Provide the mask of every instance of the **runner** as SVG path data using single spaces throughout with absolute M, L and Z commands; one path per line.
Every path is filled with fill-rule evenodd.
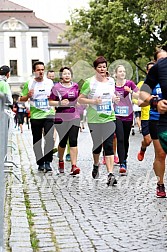
M 117 148 L 120 166 L 119 172 L 122 174 L 126 174 L 127 170 L 127 161 L 129 146 L 129 139 L 131 128 L 133 124 L 133 108 L 131 98 L 132 94 L 134 98 L 139 96 L 138 95 L 139 91 L 135 84 L 132 80 L 126 80 L 126 71 L 124 66 L 122 65 L 118 65 L 115 70 L 116 85 L 115 90 L 116 95 L 120 98 L 119 103 L 115 104 L 116 124 L 117 147 Z
M 75 175 L 80 173 L 80 169 L 77 165 L 77 158 L 78 150 L 77 146 L 78 134 L 80 126 L 80 115 L 76 107 L 77 105 L 77 100 L 79 92 L 79 88 L 77 83 L 72 82 L 72 70 L 68 67 L 62 67 L 59 72 L 60 77 L 61 81 L 55 84 L 52 90 L 49 98 L 49 102 L 50 106 L 56 107 L 55 120 L 54 119 L 55 126 L 59 136 L 58 154 L 59 160 L 58 169 L 60 173 L 64 173 L 64 154 L 68 138 L 69 140 L 70 149 L 71 165 L 71 175 Z
M 151 143 L 152 141 L 149 130 L 149 119 L 150 105 L 146 106 L 141 108 L 141 125 L 143 138 L 141 144 L 140 150 L 137 155 L 137 159 L 140 161 L 142 161 L 144 158 L 145 153 L 147 148 Z M 150 62 L 148 62 L 146 66 L 146 72 L 148 73 L 151 68 L 154 64 L 154 62 L 152 61 Z M 144 83 L 144 81 L 140 81 L 137 85 L 138 88 L 140 89 Z M 134 102 L 138 103 L 138 100 L 136 99 L 135 98 Z
M 153 167 L 155 174 L 158 180 L 157 184 L 156 193 L 157 197 L 161 198 L 166 197 L 164 182 L 165 164 L 166 154 L 162 147 L 158 138 L 159 133 L 159 129 L 160 131 L 164 122 L 161 125 L 161 121 L 163 117 L 164 116 L 161 117 L 154 103 L 155 102 L 151 102 L 150 112 L 149 127 L 150 134 L 153 141 L 155 156 Z M 163 96 L 162 95 L 162 91 L 159 83 L 153 89 L 151 95 L 149 99 L 152 101 L 155 101 L 162 100 Z M 155 52 L 154 57 L 155 62 L 159 61 L 160 59 L 165 58 L 167 57 L 167 52 L 161 49 Z M 161 132 L 160 135 L 161 137 Z
M 114 91 L 115 93 L 115 84 L 113 78 L 106 76 L 107 68 L 107 61 L 103 56 L 99 56 L 93 63 L 94 68 L 96 72 L 94 76 L 86 80 L 81 89 L 80 93 L 79 100 L 78 100 L 80 104 L 88 104 L 87 115 L 88 126 L 90 131 L 93 143 L 93 157 L 94 161 L 92 173 L 92 177 L 95 179 L 99 177 L 99 159 L 102 148 L 102 146 L 104 150 L 107 170 L 108 172 L 107 185 L 116 185 L 117 182 L 113 173 L 114 156 L 113 147 L 113 141 L 115 129 L 115 115 L 113 106 L 113 102 L 115 98 Z
M 38 166 L 38 171 L 52 171 L 50 164 L 53 159 L 53 148 L 54 144 L 53 133 L 54 129 L 53 120 L 54 110 L 50 107 L 48 103 L 48 99 L 53 83 L 52 81 L 44 77 L 44 73 L 45 67 L 43 62 L 38 61 L 33 64 L 33 68 L 34 76 L 31 80 L 27 81 L 24 85 L 19 101 L 26 102 L 30 97 L 30 117 L 31 129 L 33 137 L 33 147 L 34 153 L 36 157 L 36 162 Z M 44 146 L 44 150 L 43 152 L 42 139 L 44 135 L 45 142 Z

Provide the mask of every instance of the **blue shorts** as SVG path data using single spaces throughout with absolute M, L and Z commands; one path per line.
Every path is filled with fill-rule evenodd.
M 149 129 L 149 120 L 141 120 L 141 121 L 142 135 L 145 136 L 149 134 L 150 134 Z

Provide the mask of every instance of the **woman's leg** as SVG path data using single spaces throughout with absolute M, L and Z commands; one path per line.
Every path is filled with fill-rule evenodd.
M 93 143 L 93 151 L 92 151 L 93 153 L 94 165 L 99 165 L 99 159 L 100 153 L 102 149 L 102 141 L 103 143 L 102 136 L 101 126 L 100 124 L 90 123 L 92 124 L 88 124 L 91 136 Z
M 131 129 L 133 122 L 134 121 L 123 121 L 124 136 L 124 143 L 125 153 L 124 160 L 126 160 L 128 156 L 129 144 L 129 138 Z
M 113 172 L 114 162 L 114 156 L 113 145 L 114 133 L 112 134 L 103 142 L 103 146 L 105 154 L 106 165 L 108 173 L 112 173 Z
M 123 164 L 125 156 L 125 152 L 124 139 L 124 132 L 123 123 L 120 119 L 116 119 L 116 129 L 117 145 L 117 150 L 119 159 L 119 163 L 122 164 Z
M 63 161 L 64 157 L 65 147 L 66 149 L 67 142 L 69 135 L 69 124 L 68 122 L 64 122 L 60 124 L 55 124 L 56 129 L 59 136 L 58 154 L 60 162 L 61 161 Z
M 76 165 L 77 161 L 78 149 L 77 144 L 78 138 L 79 126 L 73 125 L 72 125 L 69 131 L 69 137 L 70 153 L 71 161 L 71 165 Z
M 74 124 L 71 127 L 69 131 L 69 140 L 70 150 L 71 164 L 72 166 L 71 171 L 71 175 L 75 175 L 80 173 L 80 168 L 78 168 L 76 164 L 77 164 L 78 149 L 77 144 L 78 146 L 78 136 L 80 125 L 80 120 L 74 120 L 76 121 L 71 123 Z
M 103 147 L 105 155 L 107 171 L 108 171 L 107 183 L 108 187 L 109 185 L 113 185 L 117 184 L 117 182 L 113 173 L 114 163 L 114 158 L 113 143 L 115 128 L 115 123 L 113 122 L 109 122 L 111 123 L 107 123 L 103 126 L 102 135 L 104 140 L 103 145 Z M 107 136 L 106 134 L 107 131 Z

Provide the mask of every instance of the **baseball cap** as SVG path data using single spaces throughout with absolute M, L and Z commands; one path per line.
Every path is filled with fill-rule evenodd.
M 10 73 L 10 68 L 8 66 L 4 65 L 0 67 L 0 75 L 6 75 L 9 71 Z

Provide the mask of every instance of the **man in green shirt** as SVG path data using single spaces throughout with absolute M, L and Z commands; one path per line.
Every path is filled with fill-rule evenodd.
M 0 67 L 0 92 L 1 92 L 6 95 L 6 103 L 11 104 L 13 104 L 13 102 L 11 90 L 9 85 L 7 81 L 7 80 L 10 76 L 10 68 L 8 66 L 4 65 Z
M 54 137 L 53 139 L 54 127 L 53 121 L 54 113 L 54 109 L 49 106 L 48 97 L 50 96 L 50 92 L 53 86 L 53 82 L 49 79 L 44 77 L 44 71 L 45 67 L 43 62 L 38 61 L 33 64 L 34 79 L 33 78 L 25 83 L 21 94 L 20 101 L 24 102 L 30 99 L 30 117 L 31 129 L 33 137 L 33 147 L 39 171 L 52 171 L 50 164 L 52 161 L 53 157 Z M 42 149 L 42 136 L 44 136 L 44 152 Z

